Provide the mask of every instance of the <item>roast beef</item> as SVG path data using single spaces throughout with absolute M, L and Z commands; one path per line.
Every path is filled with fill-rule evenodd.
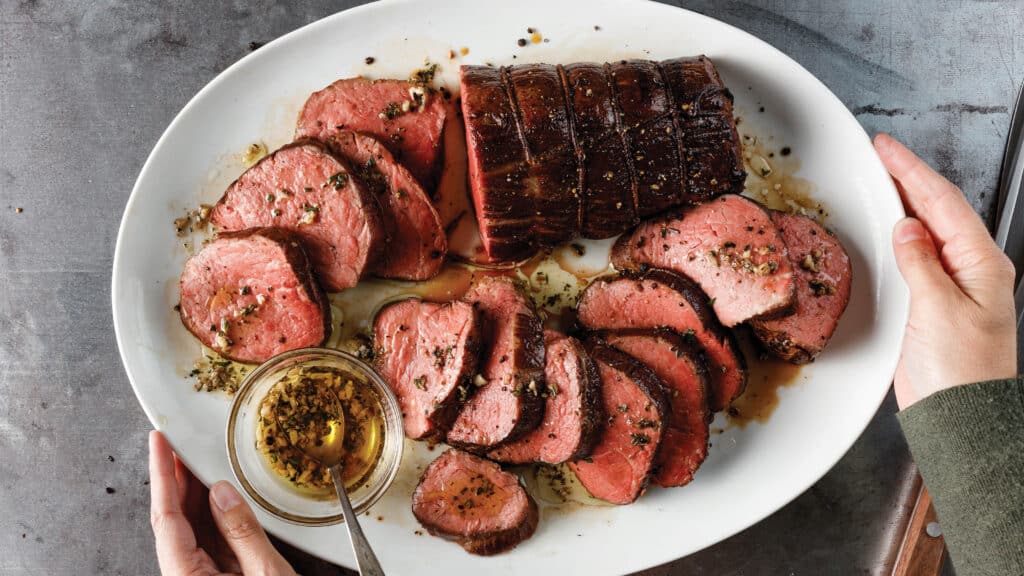
M 508 67 L 466 66 L 462 68 L 461 89 L 470 164 L 470 183 L 484 245 L 493 260 L 518 260 L 579 235 L 591 238 L 607 238 L 623 232 L 647 216 L 689 203 L 704 201 L 720 194 L 741 191 L 744 179 L 741 149 L 732 114 L 732 100 L 711 61 L 702 56 L 657 62 L 637 59 L 605 64 L 579 63 L 562 66 L 535 64 Z
M 610 346 L 600 339 L 592 337 L 586 340 L 586 348 L 597 366 L 602 385 L 602 402 L 606 418 L 605 426 L 598 442 L 589 457 L 570 463 L 571 468 L 587 491 L 594 497 L 615 504 L 630 504 L 645 492 L 654 471 L 669 415 L 668 406 L 663 383 L 651 370 L 632 357 Z
M 373 81 L 360 77 L 339 80 L 309 96 L 299 116 L 295 138 L 311 137 L 323 140 L 342 130 L 350 130 L 368 134 L 378 138 L 427 190 L 432 190 L 437 182 L 443 156 L 443 132 L 449 107 L 444 96 L 431 88 L 404 81 L 387 79 Z
M 545 357 L 543 327 L 530 299 L 508 277 L 481 277 L 464 296 L 464 300 L 475 305 L 483 321 L 483 341 L 486 352 L 480 363 L 481 379 L 474 383 L 480 386 L 464 405 L 447 436 L 448 443 L 469 450 L 484 452 L 521 437 L 538 426 L 543 415 L 545 382 L 544 377 Z
M 539 521 L 538 507 L 533 499 L 523 488 L 515 475 L 501 470 L 497 464 L 456 449 L 450 449 L 439 456 L 426 468 L 413 494 L 412 510 L 418 521 L 433 535 L 453 540 L 473 554 L 492 555 L 510 550 L 533 534 Z
M 735 195 L 726 195 L 695 208 L 646 222 L 630 233 L 620 237 L 612 250 L 612 262 L 619 270 L 637 270 L 648 266 L 673 270 L 694 279 L 711 299 L 715 313 L 723 324 L 730 327 L 748 320 L 785 314 L 791 310 L 795 299 L 795 282 L 785 243 L 767 211 L 754 201 Z
M 377 315 L 374 322 L 374 363 L 377 371 L 395 394 L 401 408 L 405 433 L 410 439 L 443 438 L 466 399 L 473 390 L 472 380 L 477 368 L 480 345 L 478 316 L 472 305 L 459 301 L 442 304 L 426 302 L 413 298 L 386 305 Z
M 710 406 L 713 411 L 723 410 L 731 401 L 742 393 L 746 383 L 746 363 L 733 334 L 722 327 L 715 317 L 707 298 L 695 283 L 680 275 L 664 270 L 651 269 L 641 274 L 626 273 L 621 275 L 598 278 L 582 293 L 577 307 L 579 323 L 590 329 L 612 329 L 668 327 L 694 339 L 704 351 L 710 374 L 711 389 Z
M 794 312 L 787 316 L 775 319 L 757 320 L 751 322 L 754 334 L 770 352 L 793 363 L 802 364 L 812 361 L 828 342 L 849 300 L 852 276 L 850 260 L 839 240 L 830 232 L 812 219 L 801 215 L 773 212 L 771 216 L 788 248 L 789 259 L 795 271 L 796 287 L 796 302 Z
M 588 456 L 598 438 L 604 414 L 601 403 L 600 380 L 595 366 L 579 341 L 553 330 L 545 330 L 545 387 L 542 395 L 546 397 L 543 422 L 537 428 L 518 440 L 491 451 L 487 457 L 500 462 L 519 464 L 537 462 L 556 464 Z
M 377 276 L 408 280 L 423 280 L 433 277 L 439 272 L 448 249 L 447 239 L 439 216 L 429 198 L 412 174 L 396 161 L 384 145 L 374 137 L 345 130 L 329 136 L 326 142 L 332 151 L 349 162 L 358 176 L 373 195 L 380 207 L 385 243 L 382 256 L 372 270 Z
M 211 211 L 210 221 L 222 231 L 235 231 L 270 225 L 294 231 L 301 239 L 325 288 L 330 291 L 338 291 L 355 285 L 379 257 L 384 241 L 378 204 L 358 180 L 351 177 L 352 171 L 348 164 L 333 155 L 320 143 L 310 140 L 302 140 L 285 146 L 263 159 L 243 173 L 228 189 Z
M 649 367 L 665 383 L 670 412 L 656 465 L 654 482 L 664 487 L 681 486 L 689 483 L 707 455 L 711 414 L 709 410 L 707 369 L 700 349 L 693 338 L 688 338 L 670 329 L 642 330 L 601 331 L 600 336 L 611 345 L 629 354 Z
M 282 229 L 255 228 L 235 233 L 223 233 L 186 262 L 180 280 L 180 316 L 185 327 L 205 345 L 227 358 L 246 363 L 259 363 L 288 350 L 319 345 L 327 339 L 331 331 L 329 304 L 315 277 L 308 257 L 297 236 Z

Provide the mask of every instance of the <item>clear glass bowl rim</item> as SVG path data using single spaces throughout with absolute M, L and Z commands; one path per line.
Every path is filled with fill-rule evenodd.
M 245 491 L 248 496 L 267 512 L 284 521 L 303 526 L 329 526 L 345 522 L 342 513 L 320 517 L 305 516 L 285 511 L 272 504 L 249 482 L 239 462 L 235 437 L 235 428 L 239 413 L 249 394 L 264 375 L 278 368 L 281 364 L 300 356 L 310 356 L 309 361 L 324 356 L 340 359 L 350 363 L 364 374 L 381 396 L 382 402 L 388 404 L 392 413 L 397 415 L 397 430 L 393 430 L 390 422 L 385 418 L 386 434 L 395 434 L 400 443 L 393 462 L 382 482 L 370 487 L 371 493 L 365 502 L 356 510 L 357 514 L 373 506 L 391 486 L 400 468 L 403 450 L 404 435 L 399 404 L 392 391 L 369 364 L 352 354 L 338 349 L 317 347 L 308 347 L 281 353 L 262 363 L 245 377 L 234 397 L 226 428 L 227 452 L 235 480 Z M 381 459 L 388 458 L 382 450 Z

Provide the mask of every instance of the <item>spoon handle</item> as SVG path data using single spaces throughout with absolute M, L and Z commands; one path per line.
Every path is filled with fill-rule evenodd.
M 343 510 L 345 520 L 348 530 L 353 551 L 356 558 L 359 571 L 362 576 L 384 576 L 384 573 L 375 555 L 362 530 L 347 494 L 343 483 L 341 466 L 337 465 L 329 468 L 330 473 Z

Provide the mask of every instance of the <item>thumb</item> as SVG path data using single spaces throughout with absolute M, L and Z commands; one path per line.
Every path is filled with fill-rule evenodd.
M 896 261 L 900 271 L 911 292 L 912 300 L 919 299 L 925 296 L 943 292 L 956 287 L 940 261 L 937 249 L 929 233 L 917 218 L 908 217 L 897 223 L 893 232 L 893 242 Z
M 210 492 L 211 512 L 218 529 L 237 558 L 242 573 L 248 575 L 281 574 L 295 574 L 291 567 L 272 545 L 251 509 L 231 484 L 225 481 L 220 481 L 212 486 Z

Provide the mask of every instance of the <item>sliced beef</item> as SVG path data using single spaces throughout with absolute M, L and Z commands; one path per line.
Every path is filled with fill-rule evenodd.
M 461 70 L 461 101 L 465 123 L 470 187 L 483 245 L 492 261 L 516 261 L 528 258 L 535 250 L 533 233 L 534 217 L 532 200 L 526 196 L 528 164 L 520 136 L 515 111 L 505 85 L 502 69 L 485 66 L 463 66 Z
M 591 238 L 607 238 L 623 232 L 648 216 L 722 194 L 741 192 L 744 179 L 741 148 L 732 113 L 732 99 L 712 63 L 705 57 L 661 61 L 633 60 L 607 64 L 577 63 L 561 66 L 534 64 L 501 68 L 463 66 L 461 84 L 471 175 L 470 184 L 478 210 L 480 231 L 489 255 L 496 260 L 521 259 L 578 235 Z
M 378 205 L 372 196 L 358 180 L 351 177 L 352 171 L 347 163 L 333 155 L 320 143 L 310 140 L 301 140 L 283 147 L 266 157 L 243 173 L 228 189 L 211 211 L 210 220 L 221 231 L 236 231 L 254 227 L 272 226 L 291 230 L 300 237 L 325 288 L 331 292 L 354 286 L 376 261 L 385 245 Z
M 708 402 L 708 374 L 702 351 L 695 343 L 695 338 L 687 338 L 672 329 L 639 329 L 599 332 L 600 337 L 613 346 L 632 356 L 650 368 L 665 383 L 670 410 L 662 444 L 656 463 L 654 482 L 665 487 L 681 486 L 689 483 L 707 455 L 711 415 Z
M 638 270 L 647 266 L 668 269 L 684 274 L 696 281 L 712 300 L 714 310 L 721 322 L 730 327 L 748 320 L 786 314 L 791 310 L 795 299 L 795 283 L 786 245 L 767 211 L 759 204 L 741 196 L 727 195 L 681 213 L 646 222 L 630 233 L 619 238 L 612 251 L 612 262 L 619 270 Z
M 374 321 L 374 363 L 377 371 L 395 394 L 402 411 L 405 434 L 412 439 L 441 439 L 449 429 L 459 410 L 473 389 L 472 379 L 476 372 L 480 347 L 480 331 L 478 315 L 472 305 L 459 301 L 442 304 L 426 302 L 413 298 L 389 304 L 380 311 Z
M 373 273 L 382 277 L 409 280 L 423 280 L 433 277 L 439 272 L 448 249 L 447 239 L 439 216 L 430 199 L 412 174 L 396 161 L 386 147 L 374 137 L 346 130 L 328 136 L 326 143 L 333 152 L 348 162 L 379 204 L 385 240 L 382 257 L 373 268 Z
M 484 323 L 483 338 L 485 354 L 480 363 L 481 385 L 465 404 L 447 436 L 448 443 L 465 449 L 483 452 L 518 439 L 538 426 L 543 415 L 545 382 L 544 377 L 545 357 L 543 328 L 530 299 L 507 277 L 482 277 L 464 296 L 464 300 L 476 306 Z
M 323 140 L 344 129 L 369 134 L 379 139 L 425 188 L 432 191 L 437 182 L 443 156 L 443 132 L 450 105 L 442 94 L 432 89 L 401 80 L 384 79 L 372 81 L 361 77 L 339 80 L 309 96 L 299 116 L 295 138 L 309 137 Z
M 227 358 L 246 363 L 261 363 L 282 352 L 322 344 L 331 333 L 329 304 L 314 275 L 310 261 L 297 236 L 282 229 L 256 228 L 236 233 L 224 233 L 187 261 L 180 279 L 180 316 L 185 327 L 205 345 Z
M 598 438 L 604 414 L 601 402 L 600 381 L 596 368 L 579 341 L 553 330 L 545 330 L 545 392 L 544 419 L 538 427 L 520 439 L 490 452 L 488 457 L 499 462 L 519 464 L 535 462 L 558 464 L 588 456 Z
M 513 474 L 503 471 L 497 464 L 456 449 L 450 449 L 439 456 L 426 468 L 413 494 L 412 510 L 418 521 L 433 535 L 455 541 L 470 553 L 482 555 L 493 555 L 510 550 L 533 534 L 539 521 L 538 507 Z
M 721 411 L 745 389 L 747 373 L 745 360 L 734 336 L 717 321 L 706 296 L 695 283 L 684 277 L 668 271 L 653 269 L 641 274 L 627 274 L 600 278 L 591 283 L 581 295 L 577 309 L 579 322 L 588 329 L 671 328 L 694 340 L 703 349 L 710 373 L 711 391 L 709 398 L 711 411 Z
M 723 83 L 713 62 L 705 56 L 698 56 L 661 61 L 660 68 L 672 98 L 677 138 L 683 161 L 683 172 L 686 184 L 684 200 L 688 202 L 703 202 L 721 194 L 737 194 L 742 191 L 746 175 L 743 169 L 742 148 L 733 116 L 733 97 Z
M 788 248 L 789 259 L 795 271 L 796 287 L 796 305 L 792 314 L 780 318 L 752 321 L 751 325 L 757 338 L 773 354 L 794 363 L 801 364 L 812 361 L 828 342 L 849 300 L 852 276 L 852 268 L 846 251 L 834 235 L 812 219 L 805 216 L 774 212 L 771 216 Z
M 645 492 L 654 471 L 669 415 L 668 406 L 663 383 L 652 371 L 634 358 L 598 339 L 591 337 L 586 342 L 586 348 L 597 366 L 602 385 L 602 402 L 606 418 L 605 426 L 598 442 L 589 457 L 569 464 L 582 484 L 592 496 L 614 504 L 630 504 Z

